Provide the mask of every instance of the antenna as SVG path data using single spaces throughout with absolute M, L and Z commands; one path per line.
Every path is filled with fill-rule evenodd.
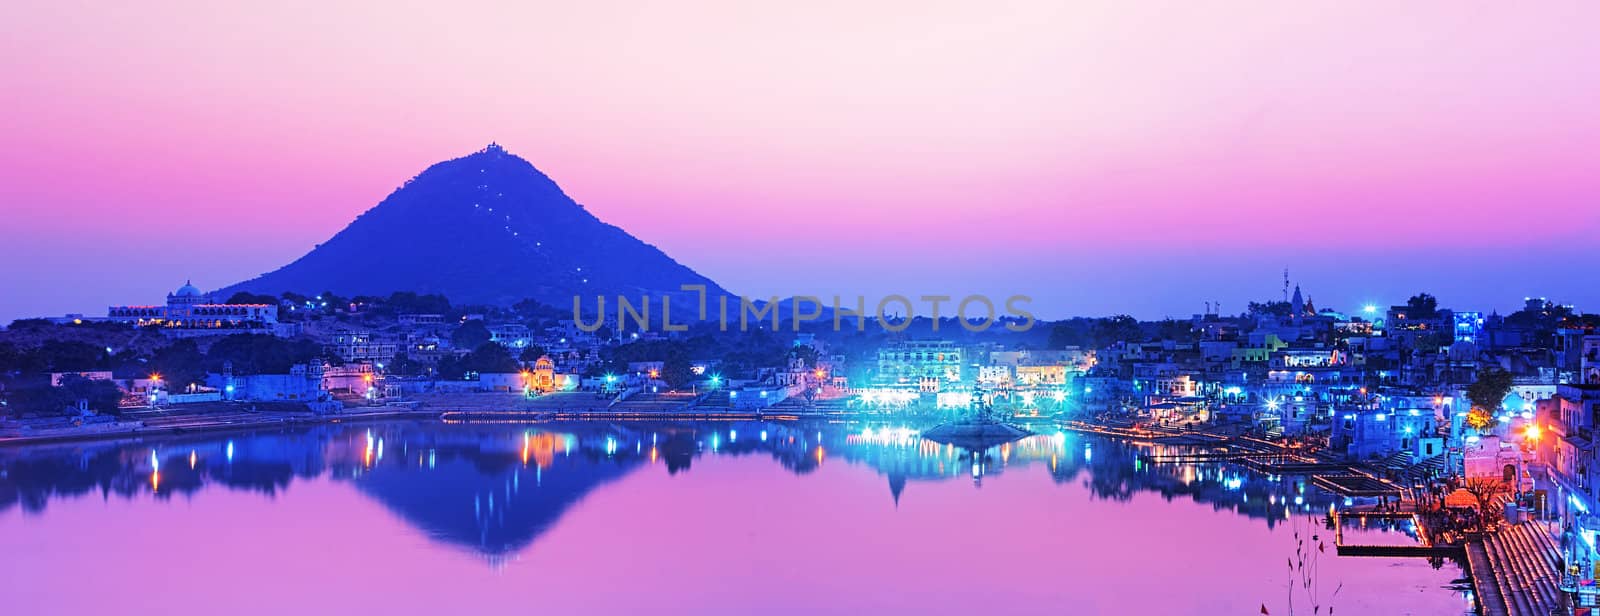
M 1289 271 L 1286 267 L 1283 272 L 1283 301 L 1288 302 L 1289 298 L 1289 288 L 1290 286 Z

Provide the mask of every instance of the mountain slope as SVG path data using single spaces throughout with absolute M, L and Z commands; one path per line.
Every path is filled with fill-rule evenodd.
M 591 297 L 677 292 L 680 284 L 704 284 L 712 294 L 727 293 L 715 283 L 668 257 L 662 251 L 593 216 L 529 163 L 493 144 L 480 152 L 433 165 L 366 212 L 333 237 L 285 267 L 219 291 L 222 297 L 237 291 L 277 294 L 287 291 L 302 293 L 383 294 L 401 290 L 443 294 L 458 303 L 508 303 L 529 297 L 559 306 L 570 306 L 574 294 Z

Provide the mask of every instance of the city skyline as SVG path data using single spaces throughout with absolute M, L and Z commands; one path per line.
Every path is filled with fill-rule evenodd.
M 1531 295 L 1588 308 L 1600 299 L 1581 263 L 1583 239 L 1599 229 L 1598 68 L 1571 60 L 1600 52 L 1582 30 L 1600 11 L 1587 4 L 1461 9 L 1445 2 L 1407 6 L 1106 8 L 1020 3 L 998 8 L 948 4 L 776 7 L 707 3 L 688 9 L 512 6 L 378 13 L 352 8 L 279 7 L 224 14 L 173 4 L 83 11 L 64 6 L 7 6 L 0 47 L 0 102 L 9 111 L 0 180 L 8 230 L 0 255 L 16 265 L 0 274 L 0 320 L 77 313 L 98 317 L 109 304 L 155 303 L 185 278 L 209 291 L 256 276 L 299 257 L 430 164 L 498 142 L 537 165 L 588 210 L 743 295 L 1026 294 L 1042 319 L 1127 313 L 1143 318 L 1185 317 L 1218 300 L 1228 314 L 1279 296 L 1283 268 L 1324 308 L 1399 304 L 1416 292 L 1432 292 L 1445 306 L 1507 313 Z

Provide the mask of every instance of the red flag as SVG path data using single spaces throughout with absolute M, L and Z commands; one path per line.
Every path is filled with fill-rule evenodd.
M 1260 609 L 1260 613 L 1263 615 L 1270 615 L 1270 613 L 1264 603 L 1263 602 Z

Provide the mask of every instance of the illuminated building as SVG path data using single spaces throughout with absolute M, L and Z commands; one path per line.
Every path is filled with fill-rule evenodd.
M 1457 341 L 1476 343 L 1481 335 L 1485 324 L 1485 320 L 1481 312 L 1453 312 L 1454 336 Z
M 491 341 L 509 349 L 525 349 L 531 344 L 532 336 L 528 327 L 520 324 L 504 324 L 490 327 Z
M 113 306 L 108 309 L 108 320 L 133 324 L 138 327 L 153 326 L 168 328 L 171 333 L 182 335 L 179 331 L 188 330 L 193 335 L 203 335 L 214 330 L 232 330 L 250 333 L 271 333 L 278 322 L 278 306 L 271 304 L 216 304 L 198 288 L 188 282 L 168 296 L 165 306 Z
M 963 369 L 963 351 L 952 341 L 905 341 L 880 349 L 878 353 L 877 377 L 879 383 L 885 386 L 913 387 L 926 392 L 937 392 L 949 385 L 961 382 Z
M 395 342 L 380 340 L 368 331 L 341 328 L 335 331 L 326 345 L 328 351 L 339 357 L 345 362 L 383 362 L 391 360 L 399 348 Z

